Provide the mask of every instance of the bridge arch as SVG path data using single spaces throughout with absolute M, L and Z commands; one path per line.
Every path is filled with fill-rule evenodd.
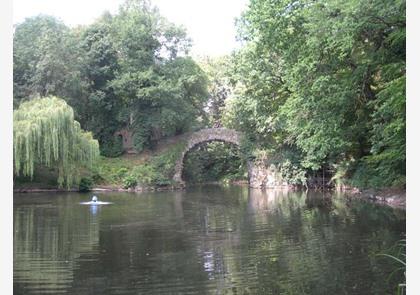
M 242 139 L 242 133 L 232 129 L 222 128 L 208 128 L 197 131 L 193 133 L 188 137 L 186 145 L 175 165 L 175 171 L 174 175 L 173 180 L 179 183 L 185 183 L 182 179 L 182 175 L 184 159 L 187 153 L 196 146 L 203 143 L 214 141 L 218 141 L 230 143 L 234 144 L 237 146 L 239 146 Z

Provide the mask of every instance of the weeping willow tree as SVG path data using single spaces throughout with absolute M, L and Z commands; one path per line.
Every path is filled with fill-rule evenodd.
M 73 109 L 62 99 L 55 97 L 47 97 L 35 99 L 22 103 L 14 113 L 14 124 L 13 128 L 14 142 L 14 174 L 17 176 L 21 175 L 33 177 L 35 166 L 42 165 L 58 169 L 58 183 L 61 188 L 65 184 L 68 188 L 74 184 L 80 183 L 80 172 L 81 168 L 90 166 L 95 159 L 99 156 L 99 145 L 97 140 L 94 140 L 91 133 L 82 130 L 79 123 L 74 120 L 74 116 Z

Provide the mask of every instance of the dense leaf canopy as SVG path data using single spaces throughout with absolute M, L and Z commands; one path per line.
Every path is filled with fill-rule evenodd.
M 65 184 L 69 187 L 73 184 L 78 182 L 80 169 L 89 165 L 96 159 L 99 154 L 99 149 L 98 142 L 94 140 L 90 132 L 85 132 L 80 128 L 80 124 L 74 120 L 73 110 L 65 101 L 56 97 L 49 97 L 35 99 L 21 104 L 18 109 L 14 111 L 14 124 L 13 128 L 14 142 L 14 175 L 33 176 L 35 165 L 44 165 L 48 167 L 58 168 L 58 183 L 61 185 Z
M 121 153 L 121 143 L 115 140 L 115 133 L 124 128 L 132 132 L 136 149 L 140 151 L 162 137 L 184 132 L 200 125 L 204 115 L 203 110 L 207 97 L 207 79 L 205 74 L 200 68 L 187 54 L 191 43 L 184 29 L 169 22 L 147 0 L 127 0 L 115 15 L 105 13 L 91 25 L 69 28 L 53 17 L 41 15 L 27 19 L 16 26 L 14 36 L 14 101 L 15 109 L 23 101 L 39 96 L 54 95 L 61 97 L 74 109 L 75 117 L 84 129 L 92 131 L 100 143 L 102 155 L 116 156 Z
M 252 0 L 247 11 L 242 16 L 239 23 L 239 35 L 247 46 L 235 55 L 235 98 L 228 101 L 224 119 L 228 125 L 240 127 L 260 145 L 276 154 L 285 149 L 292 150 L 298 164 L 308 170 L 326 169 L 335 173 L 335 180 L 353 178 L 353 184 L 364 186 L 400 185 L 405 183 L 405 1 L 361 1 L 357 0 L 295 1 Z
M 251 0 L 247 9 L 237 21 L 238 36 L 245 46 L 229 56 L 211 59 L 202 57 L 197 63 L 188 54 L 191 42 L 183 28 L 168 22 L 148 0 L 127 0 L 116 14 L 105 13 L 91 25 L 69 28 L 55 18 L 42 15 L 28 19 L 16 26 L 14 34 L 14 108 L 26 101 L 41 96 L 54 95 L 63 98 L 74 110 L 75 119 L 80 122 L 83 129 L 91 131 L 99 141 L 102 155 L 117 156 L 122 153 L 122 142 L 114 135 L 121 129 L 130 130 L 136 151 L 151 147 L 162 138 L 209 126 L 223 126 L 243 131 L 247 138 L 245 148 L 250 157 L 268 156 L 291 183 L 303 183 L 311 178 L 326 175 L 336 183 L 361 187 L 405 186 L 405 66 L 405 0 L 390 1 L 330 0 L 323 1 Z M 30 174 L 30 165 L 22 169 Z

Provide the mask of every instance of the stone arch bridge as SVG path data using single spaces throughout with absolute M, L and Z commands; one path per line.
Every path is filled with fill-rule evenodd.
M 240 132 L 232 129 L 222 128 L 207 128 L 188 134 L 186 138 L 187 143 L 180 156 L 175 164 L 175 169 L 173 179 L 176 183 L 184 184 L 182 178 L 182 174 L 184 159 L 187 153 L 196 146 L 203 143 L 214 141 L 218 141 L 231 143 L 239 147 L 243 138 L 243 134 Z M 278 170 L 274 167 L 261 160 L 257 162 L 253 161 L 247 161 L 247 165 L 249 186 L 255 188 L 274 188 L 288 186 L 282 180 Z M 123 145 L 127 153 L 135 153 L 132 142 L 131 132 L 125 129 L 115 134 L 123 138 Z
M 204 129 L 191 133 L 187 138 L 187 143 L 175 165 L 175 172 L 173 178 L 175 182 L 183 184 L 182 175 L 183 165 L 184 159 L 187 153 L 196 146 L 203 143 L 215 141 L 219 141 L 233 144 L 239 147 L 243 138 L 243 134 L 242 133 L 232 129 L 222 128 L 207 128 L 209 129 Z M 288 186 L 282 180 L 277 169 L 271 165 L 270 167 L 263 161 L 256 162 L 247 160 L 248 180 L 249 186 L 255 188 L 274 188 Z
M 175 172 L 173 178 L 174 181 L 181 183 L 183 183 L 182 176 L 183 165 L 184 159 L 187 153 L 196 146 L 200 144 L 208 142 L 217 141 L 225 142 L 234 144 L 239 146 L 242 138 L 242 133 L 232 129 L 222 128 L 207 128 L 192 133 L 187 139 L 187 143 L 185 147 L 175 165 Z

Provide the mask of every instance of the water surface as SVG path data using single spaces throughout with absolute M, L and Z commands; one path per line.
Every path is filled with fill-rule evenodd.
M 182 192 L 128 193 L 109 193 L 97 194 L 100 200 L 114 203 L 106 206 L 86 206 L 78 203 L 90 200 L 92 194 L 64 193 L 14 194 L 14 294 L 20 294 L 395 294 L 395 286 L 403 280 L 402 272 L 389 276 L 398 266 L 391 260 L 376 254 L 390 252 L 395 244 L 405 236 L 405 211 L 384 207 L 334 194 L 251 190 L 244 187 L 205 186 L 192 188 Z

